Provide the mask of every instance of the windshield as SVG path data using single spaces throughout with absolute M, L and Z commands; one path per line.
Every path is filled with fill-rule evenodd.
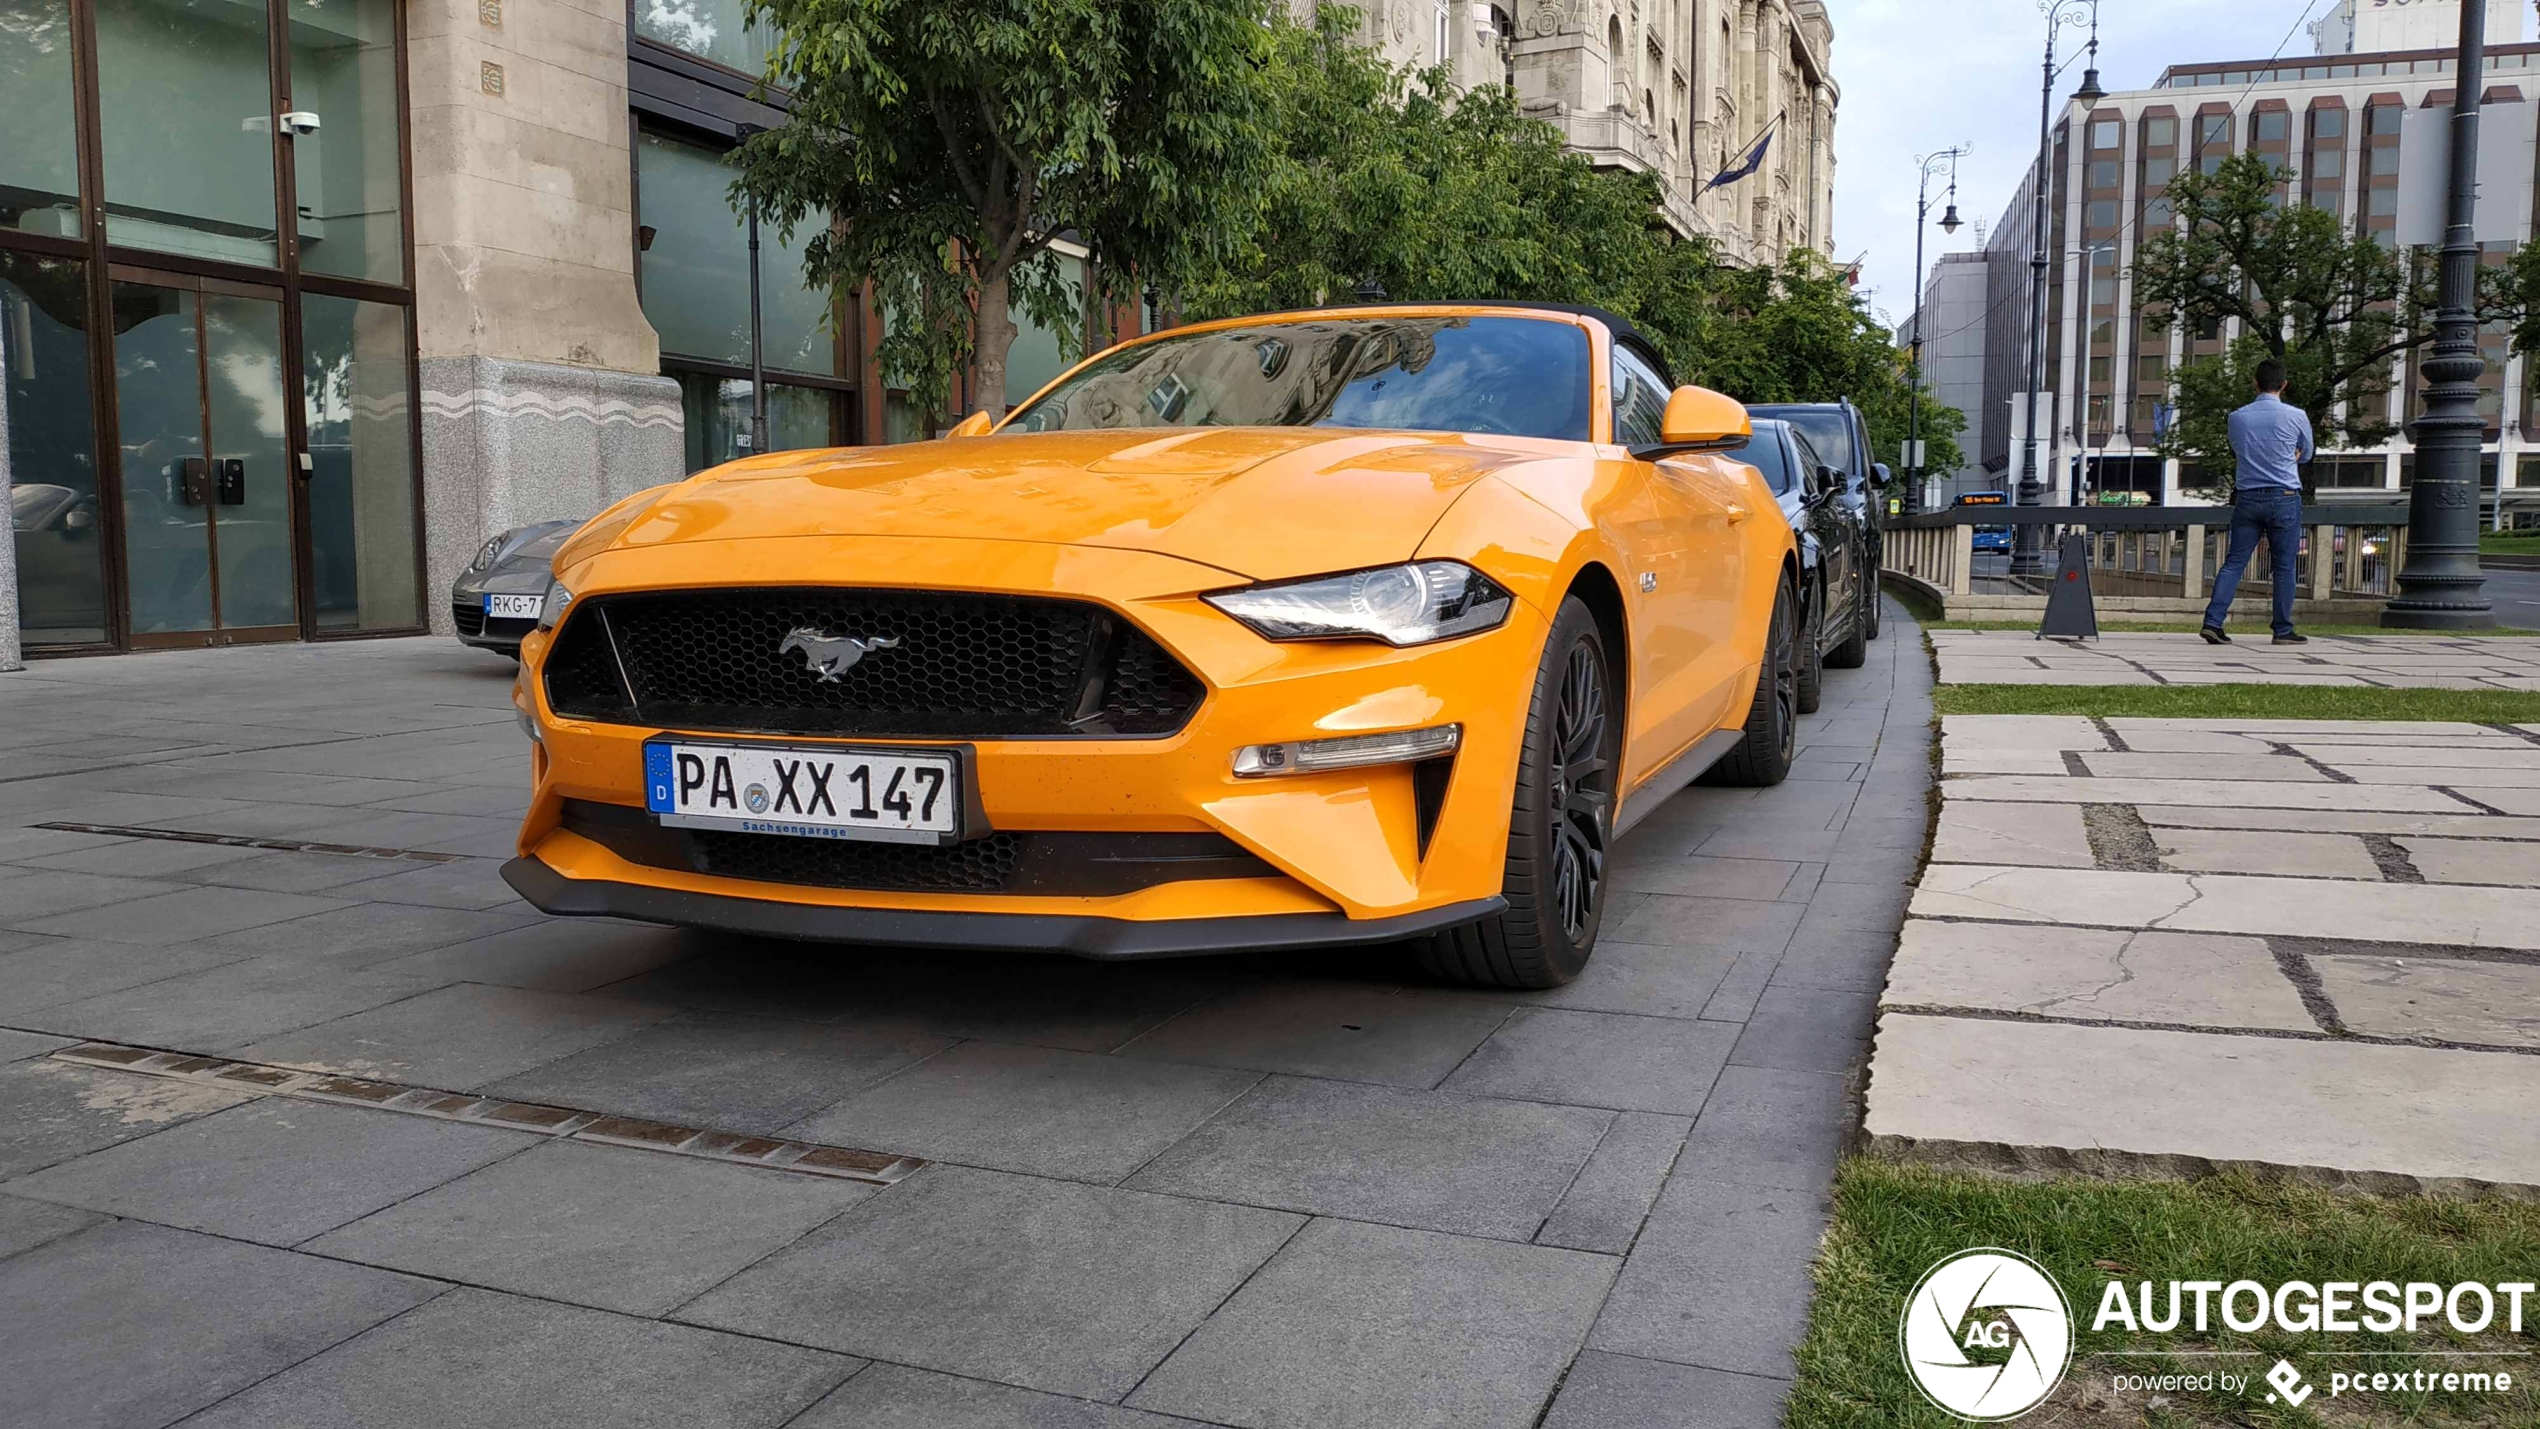
M 1852 452 L 1851 425 L 1846 412 L 1840 407 L 1790 407 L 1770 409 L 1769 416 L 1787 422 L 1804 435 L 1823 457 L 1824 461 L 1841 469 L 1851 476 L 1863 475 L 1855 466 Z M 1765 409 L 1758 408 L 1756 413 L 1763 416 Z
M 1586 332 L 1567 322 L 1533 318 L 1405 316 L 1248 324 L 1137 344 L 1094 361 L 1021 411 L 1003 430 L 1024 432 L 1222 426 L 1334 427 L 1488 433 L 1580 441 L 1589 440 L 1589 350 Z

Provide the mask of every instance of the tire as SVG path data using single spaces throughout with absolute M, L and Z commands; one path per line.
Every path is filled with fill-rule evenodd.
M 1883 553 L 1883 542 L 1867 551 L 1866 576 L 1864 582 L 1863 615 L 1862 626 L 1868 641 L 1880 638 L 1882 618 L 1879 575 Z
M 1866 640 L 1871 637 L 1867 625 L 1867 617 L 1857 597 L 1851 627 L 1842 643 L 1824 653 L 1824 663 L 1827 667 L 1839 669 L 1853 669 L 1862 667 L 1867 661 Z
M 1709 782 L 1744 787 L 1770 787 L 1785 781 L 1795 757 L 1797 679 L 1792 595 L 1786 584 L 1777 593 L 1762 669 L 1741 742 L 1707 774 Z
M 1806 622 L 1797 642 L 1799 661 L 1796 678 L 1796 709 L 1801 714 L 1815 713 L 1821 707 L 1823 672 L 1828 663 L 1821 645 L 1825 615 L 1825 602 L 1821 592 L 1816 604 L 1818 619 Z
M 1573 597 L 1563 602 L 1534 684 L 1512 806 L 1503 888 L 1507 910 L 1478 922 L 1434 935 L 1416 946 L 1419 961 L 1431 976 L 1451 983 L 1504 989 L 1547 989 L 1571 982 L 1591 956 L 1605 906 L 1604 867 L 1612 835 L 1622 715 L 1614 666 L 1598 624 L 1584 603 Z

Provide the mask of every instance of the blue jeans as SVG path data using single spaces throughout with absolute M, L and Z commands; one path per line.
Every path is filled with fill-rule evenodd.
M 2280 487 L 2263 487 L 2236 491 L 2228 554 L 2216 576 L 2212 597 L 2202 623 L 2209 628 L 2222 629 L 2245 572 L 2263 536 L 2269 545 L 2273 580 L 2273 630 L 2280 635 L 2294 631 L 2292 612 L 2298 585 L 2297 560 L 2301 534 L 2299 489 Z

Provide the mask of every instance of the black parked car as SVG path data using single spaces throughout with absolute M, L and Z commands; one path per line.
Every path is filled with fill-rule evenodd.
M 1834 402 L 1750 405 L 1751 416 L 1788 422 L 1806 437 L 1824 462 L 1842 474 L 1840 501 L 1855 513 L 1864 527 L 1869 577 L 1863 586 L 1864 624 L 1869 639 L 1876 639 L 1881 631 L 1876 572 L 1880 569 L 1885 489 L 1891 479 L 1888 467 L 1875 461 L 1866 422 L 1859 410 L 1847 399 Z
M 1843 497 L 1843 473 L 1824 461 L 1807 436 L 1791 422 L 1759 418 L 1747 443 L 1726 453 L 1757 468 L 1775 492 L 1799 540 L 1803 572 L 1803 635 L 1797 696 L 1802 713 L 1818 708 L 1823 667 L 1856 668 L 1864 664 L 1871 631 L 1866 612 L 1876 610 L 1875 577 L 1863 515 Z

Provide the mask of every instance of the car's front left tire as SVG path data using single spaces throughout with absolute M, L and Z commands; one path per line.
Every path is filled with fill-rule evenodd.
M 1593 950 L 1604 909 L 1606 860 L 1612 837 L 1622 716 L 1615 662 L 1596 619 L 1583 602 L 1574 597 L 1563 601 L 1534 684 L 1514 795 L 1503 888 L 1507 909 L 1482 921 L 1434 935 L 1418 946 L 1420 962 L 1431 975 L 1451 983 L 1510 989 L 1545 989 L 1569 983 L 1583 970 Z

